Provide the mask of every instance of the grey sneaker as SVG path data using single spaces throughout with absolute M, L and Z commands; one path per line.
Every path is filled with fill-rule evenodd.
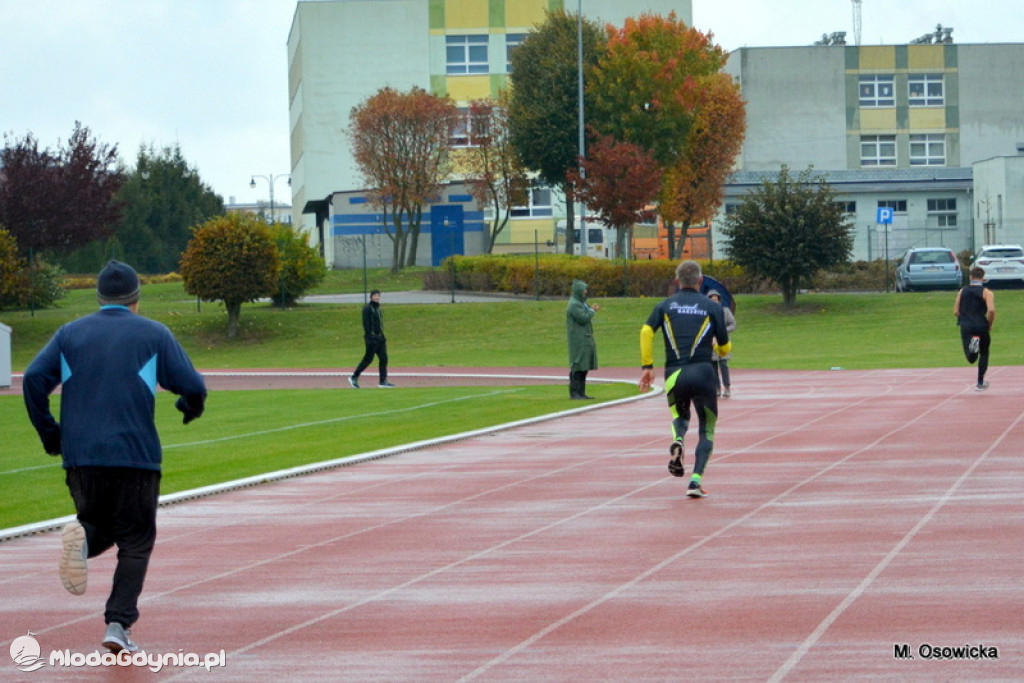
M 975 390 L 980 392 L 985 390 L 989 387 L 989 383 L 986 381 L 976 385 Z
M 59 564 L 59 575 L 64 588 L 73 595 L 81 595 L 86 592 L 88 575 L 87 564 L 88 549 L 85 528 L 76 520 L 65 525 L 62 531 L 62 553 Z
M 395 388 L 395 385 L 389 382 L 385 381 L 386 382 L 381 382 L 379 385 L 380 388 Z
M 354 388 L 359 389 L 360 387 L 358 381 L 358 379 L 354 376 L 350 376 L 348 379 L 349 384 Z
M 701 485 L 695 481 L 691 481 L 688 488 L 687 492 L 687 496 L 693 498 L 702 498 L 708 495 Z
M 973 336 L 969 343 L 968 349 L 970 354 L 976 354 L 980 352 L 980 337 L 976 336 Z
M 107 626 L 105 635 L 102 644 L 109 650 L 114 653 L 125 651 L 133 653 L 139 650 L 139 646 L 131 639 L 131 633 L 130 629 L 123 627 L 119 622 L 111 622 Z
M 722 395 L 725 399 L 731 397 L 731 389 L 729 386 L 725 386 L 723 390 Z

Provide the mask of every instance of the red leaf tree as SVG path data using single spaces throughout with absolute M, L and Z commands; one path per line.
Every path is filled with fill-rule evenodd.
M 581 172 L 569 171 L 569 177 L 574 186 L 576 194 L 598 217 L 600 221 L 616 229 L 616 257 L 627 258 L 626 245 L 630 238 L 633 225 L 643 219 L 647 213 L 646 208 L 657 196 L 661 183 L 661 169 L 652 152 L 634 143 L 619 141 L 609 136 L 600 136 L 588 146 L 587 158 L 580 160 Z
M 101 144 L 91 136 L 89 129 L 76 122 L 71 136 L 65 145 L 54 151 L 39 148 L 38 141 L 29 133 L 22 139 L 11 142 L 5 135 L 5 145 L 0 154 L 0 221 L 15 238 L 21 253 L 38 252 L 65 253 L 111 234 L 120 218 L 121 208 L 114 198 L 125 179 L 118 166 L 117 148 Z

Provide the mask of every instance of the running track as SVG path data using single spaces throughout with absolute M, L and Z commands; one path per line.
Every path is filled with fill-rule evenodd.
M 168 680 L 521 681 L 807 680 L 1024 680 L 1024 548 L 1023 367 L 991 368 L 991 390 L 975 393 L 971 368 L 880 371 L 793 372 L 734 370 L 735 397 L 722 402 L 716 449 L 705 480 L 709 498 L 685 499 L 683 481 L 665 472 L 668 414 L 662 397 L 608 407 L 160 508 L 161 529 L 134 635 L 148 652 L 227 652 L 224 669 L 167 669 L 158 676 Z M 0 613 L 7 643 L 31 629 L 45 654 L 54 649 L 94 652 L 102 634 L 102 608 L 114 557 L 92 559 L 90 592 L 78 599 L 65 594 L 55 576 L 59 535 L 42 533 L 0 543 Z M 927 659 L 921 652 L 966 646 L 997 648 L 998 659 Z M 6 659 L 0 665 L 1 680 L 52 680 L 53 668 L 23 675 Z M 82 678 L 148 679 L 157 675 L 132 670 L 76 672 Z M 633 378 L 634 370 L 600 370 L 591 376 Z M 395 371 L 404 384 L 429 381 Z M 912 659 L 894 656 L 904 644 Z

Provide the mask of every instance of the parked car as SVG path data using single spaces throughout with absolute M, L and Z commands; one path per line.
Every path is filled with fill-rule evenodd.
M 1008 281 L 1018 283 L 1024 282 L 1024 248 L 1020 245 L 989 245 L 981 247 L 971 266 L 979 266 L 985 270 L 986 281 L 1004 282 Z
M 943 247 L 934 248 L 909 248 L 900 259 L 896 269 L 896 291 L 905 292 L 913 289 L 940 288 L 959 289 L 963 283 L 963 273 L 957 256 L 951 249 Z

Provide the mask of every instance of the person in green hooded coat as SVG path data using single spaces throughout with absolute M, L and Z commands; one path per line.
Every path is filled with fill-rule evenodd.
M 570 299 L 567 307 L 566 318 L 570 369 L 569 379 L 570 399 L 593 399 L 586 394 L 586 378 L 589 371 L 598 368 L 596 343 L 593 336 L 592 319 L 599 309 L 598 305 L 591 306 L 586 303 L 587 283 L 575 279 L 572 286 Z

